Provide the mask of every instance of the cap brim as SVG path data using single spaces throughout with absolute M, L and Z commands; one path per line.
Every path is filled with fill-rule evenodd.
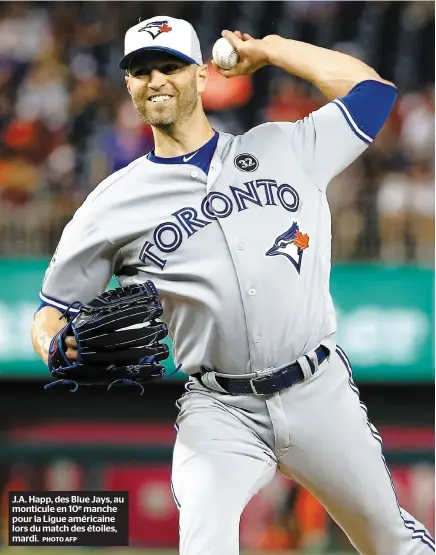
M 142 52 L 151 51 L 161 51 L 166 52 L 175 56 L 189 64 L 198 64 L 195 60 L 176 50 L 170 48 L 154 46 L 148 47 L 143 47 L 131 52 L 124 56 L 120 62 L 119 67 L 124 70 L 128 69 L 131 59 L 136 55 Z

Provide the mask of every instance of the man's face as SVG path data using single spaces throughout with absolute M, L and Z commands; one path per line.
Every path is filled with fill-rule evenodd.
M 197 106 L 199 99 L 199 95 L 204 89 L 207 76 L 207 70 L 194 64 L 190 65 L 176 57 L 164 52 L 148 52 L 139 54 L 131 60 L 126 78 L 126 83 L 138 114 L 150 125 L 158 127 L 167 127 L 189 118 Z

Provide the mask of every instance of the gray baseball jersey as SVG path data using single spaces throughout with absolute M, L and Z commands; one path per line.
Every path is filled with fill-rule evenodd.
M 44 280 L 41 295 L 43 302 L 62 308 L 74 301 L 88 302 L 103 291 L 115 272 L 121 285 L 152 279 L 160 292 L 164 309 L 163 320 L 168 324 L 174 347 L 175 360 L 185 372 L 194 373 L 202 366 L 233 374 L 242 374 L 288 363 L 316 346 L 336 330 L 335 315 L 329 291 L 331 229 L 330 214 L 325 192 L 328 182 L 364 151 L 371 139 L 344 117 L 345 104 L 337 99 L 297 123 L 265 123 L 240 136 L 220 133 L 207 175 L 192 163 L 193 155 L 184 157 L 179 164 L 155 163 L 144 156 L 104 180 L 89 196 L 66 227 Z
M 172 468 L 172 491 L 180 512 L 180 555 L 238 555 L 240 514 L 251 497 L 270 480 L 277 470 L 299 482 L 321 501 L 361 554 L 429 555 L 434 552 L 434 542 L 425 527 L 399 506 L 381 450 L 381 437 L 366 417 L 346 354 L 334 345 L 335 319 L 329 288 L 331 231 L 329 210 L 325 193 L 328 182 L 363 151 L 388 115 L 395 93 L 379 83 L 369 82 L 342 100 L 333 101 L 298 123 L 268 123 L 255 128 L 240 137 L 221 133 L 195 152 L 173 159 L 157 159 L 153 152 L 104 180 L 83 204 L 65 230 L 44 281 L 41 296 L 42 302 L 64 309 L 73 301 L 87 302 L 103 291 L 115 272 L 122 286 L 152 278 L 159 291 L 173 342 L 176 363 L 192 375 L 203 365 L 224 373 L 241 374 L 286 364 L 305 354 L 310 356 L 321 341 L 329 348 L 329 358 L 315 372 L 303 382 L 271 395 L 229 395 L 203 386 L 195 376 L 186 384 L 187 392 L 180 400 Z M 360 127 L 353 115 L 359 114 Z

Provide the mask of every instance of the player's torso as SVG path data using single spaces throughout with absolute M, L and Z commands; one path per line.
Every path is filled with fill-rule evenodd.
M 178 361 L 194 372 L 198 363 L 232 373 L 242 373 L 285 363 L 298 356 L 334 330 L 334 320 L 328 292 L 328 278 L 330 263 L 330 217 L 325 197 L 307 178 L 278 130 L 276 136 L 267 128 L 261 127 L 241 137 L 221 136 L 207 176 L 196 167 L 188 164 L 169 165 L 147 162 L 136 167 L 114 212 L 114 226 L 111 239 L 122 247 L 118 265 L 120 283 L 125 284 L 150 278 L 155 282 L 163 299 L 164 317 L 169 324 Z

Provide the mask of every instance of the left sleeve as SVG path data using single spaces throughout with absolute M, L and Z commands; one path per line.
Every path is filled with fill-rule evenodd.
M 397 95 L 396 87 L 378 81 L 368 80 L 357 84 L 346 96 L 333 100 L 307 117 L 294 123 L 277 123 L 291 140 L 291 145 L 299 162 L 320 190 L 325 191 L 329 182 L 355 160 L 371 143 L 386 121 L 394 105 Z

